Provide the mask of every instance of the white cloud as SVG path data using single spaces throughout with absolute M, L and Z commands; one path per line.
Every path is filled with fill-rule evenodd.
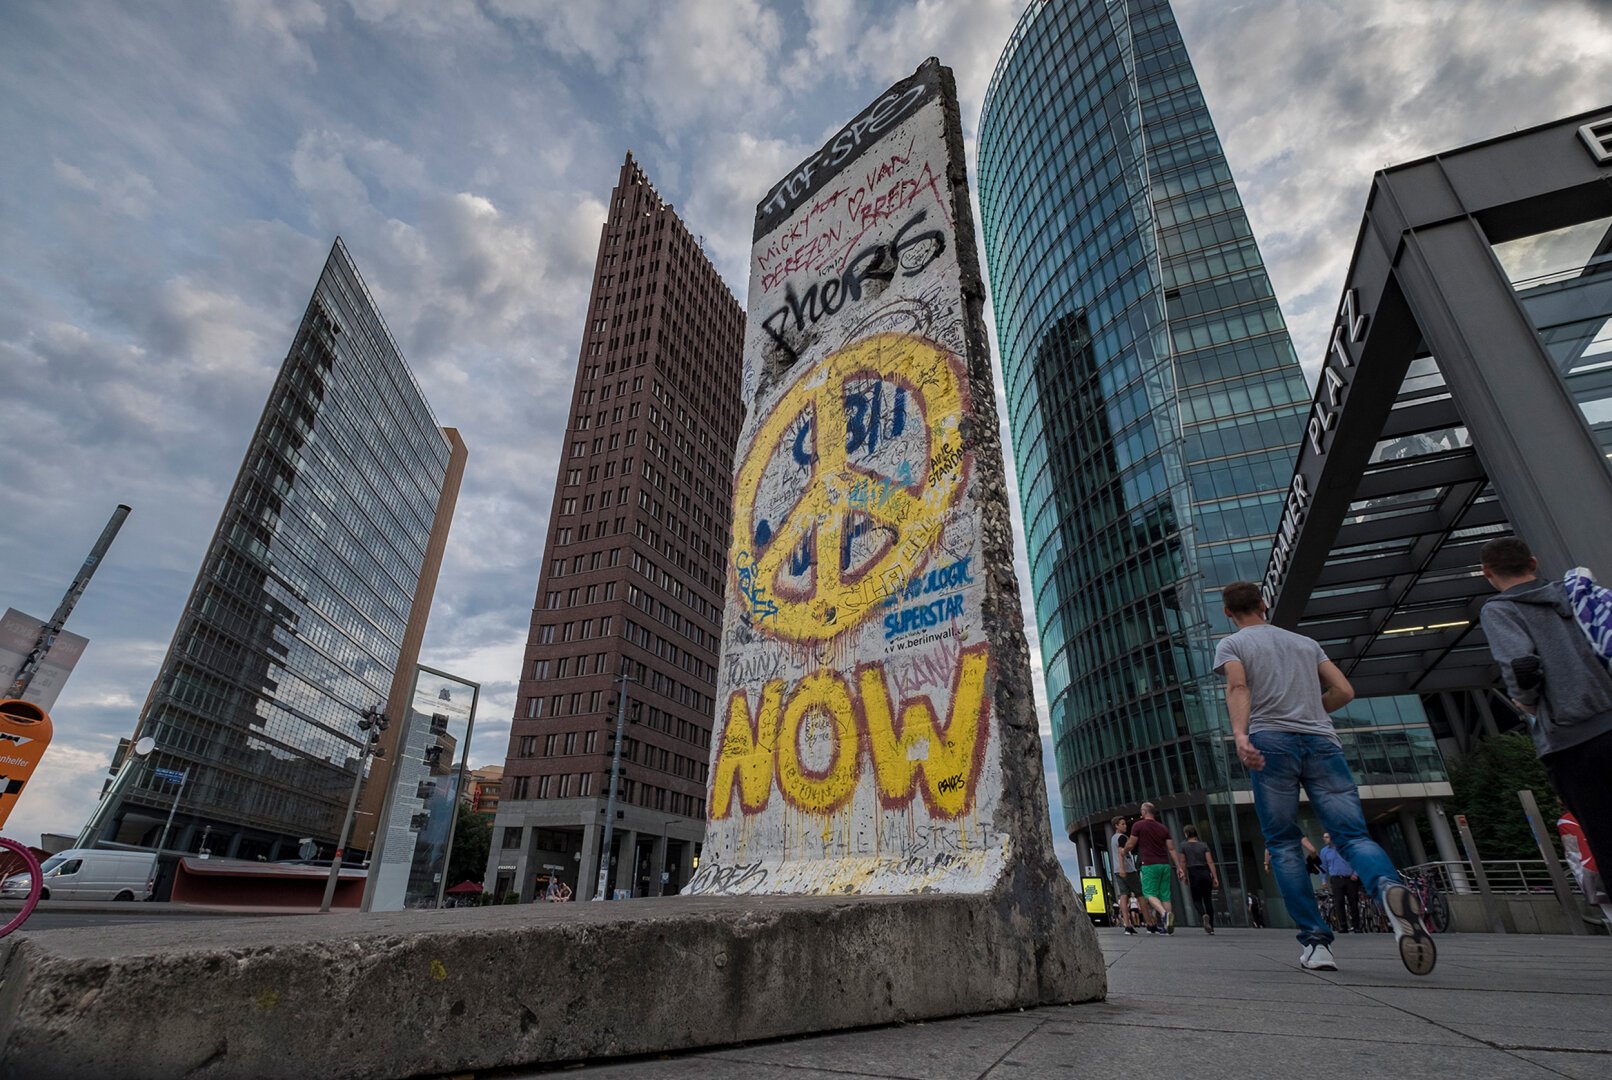
M 325 9 L 315 0 L 227 0 L 226 6 L 230 19 L 254 42 L 265 42 L 278 57 L 309 69 L 317 66 L 305 36 L 324 28 L 326 21 Z
M 108 771 L 114 744 L 107 745 L 104 750 L 64 744 L 58 740 L 50 746 L 25 789 L 7 823 L 7 833 L 29 844 L 38 844 L 41 835 L 48 832 L 76 835 L 97 799 L 104 781 L 111 775 Z
M 75 165 L 54 158 L 52 164 L 58 178 L 69 187 L 96 196 L 100 205 L 107 210 L 135 218 L 145 218 L 149 212 L 150 205 L 156 194 L 155 188 L 149 178 L 139 172 L 129 171 L 116 176 L 98 179 Z
M 755 0 L 728 0 L 720 5 L 693 0 L 641 0 L 600 5 L 582 5 L 559 0 L 494 0 L 493 10 L 534 30 L 548 47 L 561 54 L 586 60 L 597 72 L 614 77 L 629 100 L 649 110 L 663 128 L 661 135 L 675 144 L 682 130 L 711 120 L 739 118 L 763 111 L 781 96 L 771 74 L 783 39 L 780 16 Z
M 1231 15 L 1218 0 L 1178 0 L 1174 8 L 1304 366 L 1312 377 L 1319 366 L 1373 174 L 1379 169 L 1605 104 L 1605 84 L 1578 74 L 1601 69 L 1612 50 L 1612 10 L 1603 4 L 1445 0 L 1310 3 L 1297 0 L 1243 0 Z

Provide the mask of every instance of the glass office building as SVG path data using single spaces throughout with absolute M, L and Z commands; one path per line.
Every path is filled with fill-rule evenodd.
M 268 399 L 136 731 L 157 743 L 148 764 L 138 764 L 117 805 L 107 807 L 90 839 L 150 847 L 160 843 L 169 809 L 175 810 L 167 847 L 244 858 L 291 858 L 306 837 L 330 853 L 361 758 L 357 714 L 381 703 L 399 717 L 413 671 L 466 452 L 455 431 L 440 428 L 343 244 L 336 240 Z M 367 847 L 360 829 L 351 847 Z
M 1022 16 L 999 62 L 982 112 L 978 165 L 982 216 L 1065 819 L 1086 864 L 1098 864 L 1109 817 L 1152 798 L 1175 828 L 1195 822 L 1226 865 L 1235 844 L 1252 871 L 1259 848 L 1244 779 L 1230 749 L 1219 680 L 1209 669 L 1214 640 L 1228 630 L 1218 593 L 1226 582 L 1262 576 L 1311 398 L 1181 37 L 1166 0 L 1036 0 Z M 1433 739 L 1414 698 L 1352 705 L 1345 742 L 1365 784 L 1443 774 Z M 1241 914 L 1241 874 L 1232 873 L 1224 901 Z

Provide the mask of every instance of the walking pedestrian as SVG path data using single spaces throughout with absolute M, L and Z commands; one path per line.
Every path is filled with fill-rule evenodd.
M 1320 860 L 1327 879 L 1332 898 L 1336 928 L 1340 933 L 1361 932 L 1361 913 L 1359 908 L 1362 892 L 1359 876 L 1334 844 L 1330 833 L 1324 832 Z
M 1135 908 L 1126 898 L 1134 898 L 1140 894 L 1135 857 L 1126 849 L 1128 821 L 1123 815 L 1116 815 L 1111 821 L 1114 831 L 1109 840 L 1110 868 L 1115 880 L 1115 892 L 1124 925 L 1124 931 L 1128 936 L 1137 934 Z
M 1185 838 L 1180 850 L 1183 878 L 1187 882 L 1190 896 L 1200 918 L 1201 925 L 1207 934 L 1213 934 L 1213 891 L 1218 888 L 1218 871 L 1208 845 L 1201 841 L 1195 826 L 1189 825 L 1183 829 Z
M 1415 975 L 1430 973 L 1437 959 L 1433 940 L 1422 924 L 1422 901 L 1403 884 L 1386 852 L 1368 836 L 1357 787 L 1328 714 L 1354 699 L 1353 687 L 1316 641 L 1268 624 L 1259 585 L 1241 580 L 1226 586 L 1222 593 L 1224 611 L 1237 630 L 1217 644 L 1213 669 L 1225 677 L 1227 706 L 1239 759 L 1250 771 L 1254 802 L 1279 889 L 1299 931 L 1301 968 L 1312 970 L 1337 970 L 1330 947 L 1335 937 L 1319 911 L 1306 868 L 1298 822 L 1299 792 L 1302 786 L 1320 820 L 1369 891 L 1388 913 L 1402 962 Z
M 1177 864 L 1177 853 L 1168 829 L 1157 819 L 1157 807 L 1149 801 L 1141 805 L 1142 818 L 1132 826 L 1126 848 L 1137 853 L 1144 901 L 1157 914 L 1150 928 L 1154 933 L 1173 934 L 1175 923 L 1172 900 L 1171 875 Z
M 1525 542 L 1511 536 L 1486 542 L 1479 553 L 1483 575 L 1499 593 L 1484 605 L 1479 618 L 1510 695 L 1526 719 L 1538 755 L 1564 805 L 1578 821 L 1590 848 L 1598 852 L 1612 851 L 1612 685 L 1612 676 L 1582 629 L 1562 583 L 1538 580 L 1538 563 Z

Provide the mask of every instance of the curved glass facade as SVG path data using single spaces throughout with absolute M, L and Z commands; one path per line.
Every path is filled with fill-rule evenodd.
M 1073 835 L 1149 797 L 1228 843 L 1236 829 L 1227 809 L 1241 770 L 1229 771 L 1219 682 L 1210 669 L 1213 640 L 1230 629 L 1220 612 L 1219 586 L 1261 576 L 1311 397 L 1169 5 L 1163 0 L 1037 0 L 1023 15 L 1001 58 L 984 106 L 979 139 L 980 202 L 1065 817 Z M 1362 774 L 1362 783 L 1443 777 L 1420 706 L 1413 701 L 1358 702 L 1349 721 L 1372 729 L 1371 745 L 1395 728 L 1398 765 Z M 1365 766 L 1360 744 L 1345 734 L 1357 767 Z

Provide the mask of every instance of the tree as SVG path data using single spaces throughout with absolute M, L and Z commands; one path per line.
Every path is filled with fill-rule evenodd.
M 485 875 L 491 844 L 493 827 L 491 817 L 472 810 L 467 802 L 458 801 L 453 845 L 450 853 L 448 871 L 448 888 L 466 879 L 480 882 Z
M 1450 770 L 1452 802 L 1457 813 L 1464 813 L 1483 860 L 1534 859 L 1541 857 L 1517 794 L 1522 788 L 1532 790 L 1552 835 L 1563 808 L 1535 751 L 1531 738 L 1522 731 L 1481 739 L 1476 747 Z

